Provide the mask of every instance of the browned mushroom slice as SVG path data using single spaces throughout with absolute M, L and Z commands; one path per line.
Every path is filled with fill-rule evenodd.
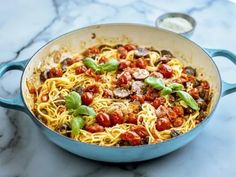
M 148 55 L 150 51 L 148 49 L 144 48 L 136 48 L 138 49 L 134 50 L 134 55 L 138 57 L 144 57 Z
M 132 74 L 135 79 L 140 80 L 147 78 L 149 75 L 149 71 L 145 69 L 141 69 L 137 68 L 133 73 L 134 74 Z
M 135 81 L 132 83 L 131 90 L 133 92 L 134 92 L 138 95 L 143 95 L 145 91 L 146 87 L 146 84 L 144 82 L 140 81 Z
M 130 95 L 130 91 L 124 88 L 116 88 L 113 92 L 116 97 L 123 98 L 128 97 Z
M 173 55 L 170 51 L 166 50 L 161 50 L 161 55 L 164 56 L 165 56 L 165 55 L 170 57 L 171 59 L 173 56 Z

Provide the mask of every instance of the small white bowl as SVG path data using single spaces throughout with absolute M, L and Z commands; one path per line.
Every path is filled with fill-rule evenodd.
M 174 30 L 170 30 L 170 29 L 168 30 L 174 32 L 178 34 L 180 34 L 186 37 L 191 37 L 191 36 L 193 33 L 196 26 L 196 22 L 194 18 L 188 15 L 183 13 L 173 12 L 171 13 L 166 13 L 158 17 L 155 22 L 155 26 L 159 28 L 162 28 L 163 29 L 160 25 L 164 19 L 174 17 L 178 17 L 182 18 L 186 20 L 190 23 L 192 27 L 191 29 L 181 33 L 176 32 Z

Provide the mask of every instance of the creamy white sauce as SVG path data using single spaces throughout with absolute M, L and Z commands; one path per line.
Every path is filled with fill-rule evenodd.
M 160 22 L 159 27 L 164 29 L 178 33 L 183 33 L 188 31 L 192 29 L 193 28 L 190 22 L 189 23 L 186 19 L 179 17 L 169 17 Z

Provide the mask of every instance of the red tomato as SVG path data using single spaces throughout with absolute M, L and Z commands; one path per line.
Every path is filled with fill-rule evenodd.
M 168 108 L 167 111 L 167 115 L 170 121 L 172 122 L 176 121 L 175 120 L 178 116 L 175 111 L 174 111 L 170 108 Z
M 178 117 L 173 123 L 174 128 L 175 127 L 179 127 L 184 123 L 184 119 L 182 117 Z
M 163 105 L 166 101 L 166 99 L 165 98 L 161 96 L 161 97 L 156 98 L 153 102 L 152 104 L 156 109 L 161 105 Z
M 120 47 L 117 49 L 118 53 L 118 57 L 121 59 L 125 59 L 127 55 L 127 51 L 124 47 Z
M 159 106 L 156 110 L 156 114 L 158 118 L 159 118 L 163 117 L 167 115 L 167 108 L 164 106 L 163 105 Z
M 131 131 L 133 131 L 138 134 L 141 138 L 144 138 L 149 135 L 146 129 L 143 125 L 139 125 L 131 127 Z
M 128 120 L 127 121 L 128 123 L 137 124 L 137 115 L 133 114 L 134 113 L 129 113 L 128 116 Z
M 169 65 L 165 64 L 161 64 L 158 69 L 163 75 L 165 78 L 169 78 L 172 77 L 173 73 L 173 70 L 172 69 Z
M 99 63 L 106 63 L 108 60 L 108 58 L 107 58 L 103 56 L 103 58 L 102 56 L 99 60 Z
M 119 68 L 120 70 L 124 70 L 125 68 L 129 67 L 131 62 L 126 60 L 121 60 L 119 64 Z
M 197 88 L 192 88 L 194 89 L 189 90 L 189 92 L 188 92 L 193 98 L 198 99 L 199 97 L 199 92 Z
M 125 72 L 121 75 L 119 77 L 117 81 L 118 86 L 127 86 L 130 82 L 132 79 L 132 77 L 130 73 L 126 71 L 127 72 Z
M 104 131 L 104 127 L 100 125 L 96 124 L 92 125 L 89 125 L 85 126 L 85 129 L 90 132 L 92 133 L 99 132 L 103 132 Z
M 150 75 L 150 77 L 163 78 L 164 77 L 162 73 L 154 71 L 154 73 L 153 71 Z
M 97 121 L 99 125 L 106 127 L 110 127 L 112 125 L 109 115 L 105 113 L 98 113 L 96 117 L 96 121 Z
M 86 67 L 82 65 L 83 66 L 78 66 L 80 67 L 76 68 L 75 73 L 78 75 L 86 72 L 87 70 L 87 68 Z
M 93 84 L 94 85 L 90 85 L 85 88 L 85 90 L 86 92 L 99 93 L 99 87 L 97 85 Z
M 131 145 L 135 146 L 136 145 L 140 145 L 141 143 L 141 137 L 136 133 L 132 131 L 126 131 L 126 132 L 121 134 L 120 137 L 122 140 L 128 141 Z
M 138 58 L 135 63 L 136 63 L 136 67 L 143 69 L 145 69 L 146 68 L 146 64 L 144 59 L 142 58 Z
M 209 89 L 210 87 L 208 81 L 205 81 L 205 80 L 201 82 L 201 86 L 205 89 Z
M 131 98 L 132 101 L 137 101 L 141 103 L 142 104 L 143 104 L 145 100 L 145 96 L 141 95 L 132 95 Z
M 108 89 L 104 89 L 103 94 L 102 96 L 106 98 L 110 98 L 113 97 L 113 92 L 112 91 Z
M 171 127 L 171 123 L 169 119 L 165 117 L 160 118 L 158 119 L 156 124 L 156 128 L 158 131 L 162 131 L 168 129 L 172 128 Z
M 61 68 L 54 67 L 50 69 L 47 73 L 48 78 L 58 77 L 62 77 L 63 73 L 63 72 Z
M 92 48 L 88 48 L 83 54 L 86 56 L 94 55 L 95 54 L 99 54 L 100 51 L 99 50 L 97 47 L 90 47 Z
M 43 102 L 47 102 L 49 98 L 47 94 L 43 95 L 42 94 L 41 101 Z
M 85 105 L 90 105 L 92 103 L 93 99 L 93 94 L 90 92 L 85 92 L 81 95 L 82 103 Z
M 184 110 L 182 106 L 175 106 L 174 105 L 173 110 L 178 116 L 183 116 L 184 114 Z
M 127 44 L 123 47 L 128 51 L 135 50 L 136 48 L 137 47 L 133 44 Z
M 125 119 L 124 121 L 123 113 L 120 111 L 115 111 L 111 113 L 110 116 L 111 121 L 113 125 L 120 124 L 124 123 Z

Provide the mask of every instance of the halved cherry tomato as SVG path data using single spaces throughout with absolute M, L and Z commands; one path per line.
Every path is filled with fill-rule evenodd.
M 90 92 L 85 92 L 81 95 L 82 103 L 85 105 L 90 105 L 92 103 L 93 99 L 93 94 Z
M 85 88 L 85 92 L 99 93 L 99 87 L 95 84 L 91 85 L 90 85 Z
M 103 94 L 102 96 L 106 98 L 110 98 L 113 97 L 113 92 L 112 91 L 108 89 L 104 89 Z
M 163 105 L 166 101 L 166 99 L 162 96 L 157 98 L 153 101 L 152 105 L 157 109 L 160 105 Z
M 167 111 L 167 115 L 170 121 L 172 122 L 176 121 L 175 120 L 178 116 L 175 111 L 174 111 L 170 108 L 168 108 Z
M 199 92 L 197 88 L 192 88 L 194 89 L 189 90 L 189 92 L 188 92 L 193 98 L 198 99 L 199 97 Z
M 184 119 L 182 117 L 178 117 L 173 123 L 174 128 L 175 127 L 179 127 L 184 123 Z
M 173 108 L 173 112 L 174 110 L 175 112 L 178 116 L 183 116 L 184 114 L 184 110 L 182 106 L 174 106 Z
M 111 120 L 109 115 L 105 113 L 98 113 L 96 117 L 96 120 L 99 125 L 106 127 L 110 127 L 112 125 Z
M 115 111 L 111 113 L 110 116 L 111 121 L 113 125 L 120 124 L 124 123 L 125 119 L 124 121 L 123 113 L 120 111 Z
M 75 73 L 78 75 L 86 72 L 87 70 L 87 68 L 86 67 L 82 65 L 83 66 L 78 66 L 80 67 L 76 68 Z
M 47 77 L 49 78 L 58 77 L 62 77 L 63 73 L 62 69 L 60 68 L 54 67 L 50 69 L 47 73 Z
M 89 125 L 85 126 L 85 129 L 90 132 L 92 133 L 99 132 L 103 132 L 104 131 L 104 127 L 100 125 L 96 124 L 92 125 Z
M 109 59 L 103 56 L 99 59 L 99 63 L 106 63 L 108 60 Z
M 173 73 L 173 71 L 171 67 L 169 65 L 165 64 L 160 64 L 160 67 L 159 65 L 158 70 L 162 73 L 165 78 L 169 78 L 172 77 Z
M 117 81 L 117 85 L 120 86 L 127 86 L 130 82 L 132 79 L 132 78 L 131 74 L 127 71 L 126 71 L 121 75 L 120 75 Z
M 167 114 L 167 108 L 165 106 L 161 105 L 156 109 L 156 114 L 158 118 L 165 117 Z
M 135 50 L 136 48 L 137 47 L 133 44 L 127 44 L 123 47 L 128 51 Z
M 137 124 L 137 119 L 138 119 L 137 115 L 132 113 L 128 113 L 128 120 L 127 121 L 128 123 Z
M 143 125 L 138 125 L 136 126 L 132 126 L 130 130 L 133 131 L 138 134 L 141 138 L 145 138 L 147 135 L 148 137 L 148 133 L 146 129 Z
M 206 80 L 202 81 L 201 82 L 201 86 L 205 89 L 209 89 L 210 87 L 208 81 L 204 81 Z
M 145 100 L 145 96 L 141 95 L 132 95 L 131 98 L 132 101 L 137 101 L 141 103 L 142 104 L 143 104 Z
M 118 53 L 118 58 L 123 59 L 125 59 L 127 55 L 127 51 L 124 47 L 120 47 L 117 49 Z
M 89 48 L 85 51 L 84 51 L 83 55 L 86 56 L 94 55 L 95 54 L 99 54 L 100 51 L 99 50 L 97 47 L 93 47 Z
M 136 145 L 140 145 L 141 143 L 141 137 L 136 133 L 132 131 L 126 131 L 126 132 L 121 134 L 120 137 L 122 140 L 128 141 L 131 145 L 135 146 Z
M 121 60 L 119 64 L 119 68 L 120 70 L 124 70 L 126 68 L 130 66 L 131 62 L 127 60 Z
M 156 127 L 157 130 L 160 131 L 166 130 L 171 128 L 171 124 L 170 120 L 166 117 L 161 117 L 163 118 L 160 118 L 157 120 Z
M 146 64 L 144 59 L 142 58 L 138 58 L 135 63 L 136 63 L 136 67 L 143 69 L 145 69 L 147 65 Z

